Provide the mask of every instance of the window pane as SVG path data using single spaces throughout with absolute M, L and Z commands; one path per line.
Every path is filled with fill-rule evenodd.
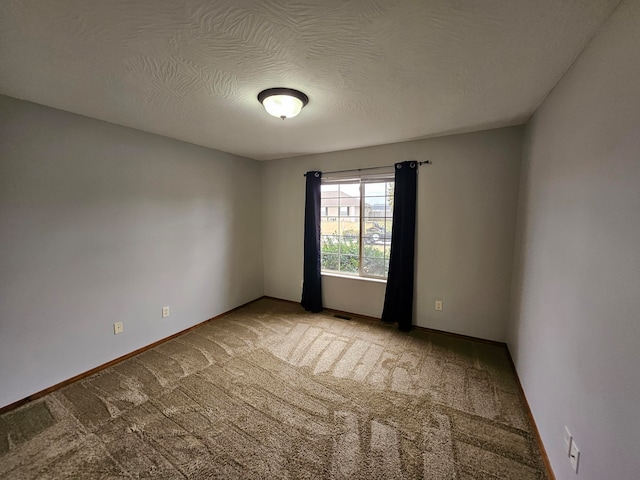
M 345 255 L 359 257 L 359 244 L 357 235 L 349 235 L 345 236 L 340 236 L 339 251 L 341 255 Z
M 356 275 L 360 274 L 385 278 L 388 267 L 393 187 L 393 181 L 358 182 L 350 180 L 343 183 L 331 183 L 323 184 L 321 190 L 321 262 L 323 270 Z M 365 197 L 361 201 L 361 190 Z M 361 223 L 361 215 L 365 216 Z
M 331 255 L 339 256 L 339 237 L 336 235 L 322 235 L 321 238 L 321 252 L 324 258 L 324 254 Z M 329 267 L 334 263 L 328 263 L 326 268 L 337 269 L 338 265 L 338 261 L 336 258 L 334 267 Z M 322 268 L 325 268 L 325 264 L 323 259 L 322 264 Z
M 323 246 L 337 245 L 339 240 L 339 236 L 337 234 L 333 234 L 327 235 L 322 234 L 321 237 L 321 246 L 325 247 Z
M 360 222 L 358 216 L 340 216 L 341 231 L 353 230 L 359 231 Z M 350 211 L 356 207 L 349 207 Z
M 322 216 L 321 219 L 321 232 L 323 235 L 332 234 L 338 234 L 338 224 L 336 216 Z M 329 215 L 331 215 L 331 210 L 336 207 L 329 207 L 328 210 Z
M 323 252 L 321 256 L 321 270 L 327 270 L 338 271 L 339 267 L 339 255 L 326 253 Z
M 328 184 L 330 185 L 321 185 L 321 199 L 330 198 L 337 198 L 339 190 L 338 185 L 334 185 Z
M 359 198 L 360 196 L 360 187 L 359 183 L 344 183 L 339 185 L 340 198 L 354 198 L 352 197 Z
M 385 217 L 389 219 L 393 218 L 393 200 L 391 200 L 391 202 L 386 205 Z
M 343 233 L 342 238 L 342 242 L 349 245 L 354 245 L 356 249 L 356 254 L 358 249 L 359 241 L 359 232 L 356 230 L 345 230 Z
M 385 249 L 384 245 L 372 244 L 374 245 L 365 245 L 363 251 L 363 257 L 374 258 L 385 258 Z
M 380 182 L 370 182 L 364 183 L 365 188 L 364 191 L 365 197 L 382 196 L 388 195 L 386 190 L 387 182 L 382 181 Z
M 365 243 L 372 244 L 383 244 L 386 242 L 391 240 L 391 232 L 387 230 L 385 226 L 386 225 L 384 217 L 383 219 L 369 217 L 364 219 L 365 228 L 364 237 Z
M 363 270 L 366 275 L 377 276 L 381 277 L 385 275 L 385 263 L 383 258 L 375 258 L 363 257 Z
M 359 269 L 359 259 L 358 255 L 340 255 L 340 271 L 347 273 L 358 273 Z

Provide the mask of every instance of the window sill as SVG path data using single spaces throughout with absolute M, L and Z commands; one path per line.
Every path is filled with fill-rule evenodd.
M 335 273 L 321 272 L 321 276 L 325 277 L 330 277 L 346 279 L 352 280 L 369 282 L 386 284 L 388 280 L 383 279 L 350 275 Z

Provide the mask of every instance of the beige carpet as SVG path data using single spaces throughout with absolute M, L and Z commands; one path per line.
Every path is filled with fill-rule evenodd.
M 327 313 L 310 315 L 294 304 L 264 299 L 0 417 L 0 478 L 35 479 L 153 478 L 158 479 L 316 479 L 547 479 L 539 452 L 534 440 L 504 348 L 425 332 L 399 333 L 394 326 L 363 320 L 340 320 Z

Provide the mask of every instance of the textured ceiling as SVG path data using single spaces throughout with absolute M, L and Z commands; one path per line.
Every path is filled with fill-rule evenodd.
M 295 1 L 273 0 L 1 0 L 0 7 L 0 92 L 11 96 L 256 159 L 267 159 L 361 147 L 517 124 L 526 121 L 620 0 L 299 0 Z M 262 89 L 282 86 L 296 88 L 307 93 L 311 101 L 298 117 L 284 121 L 267 115 L 255 98 Z

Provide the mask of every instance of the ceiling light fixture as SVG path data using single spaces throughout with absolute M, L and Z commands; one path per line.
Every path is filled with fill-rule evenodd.
M 273 116 L 283 119 L 288 118 L 292 118 L 299 114 L 301 110 L 309 101 L 307 95 L 295 89 L 283 88 L 272 88 L 261 91 L 258 95 L 258 99 L 268 113 Z

